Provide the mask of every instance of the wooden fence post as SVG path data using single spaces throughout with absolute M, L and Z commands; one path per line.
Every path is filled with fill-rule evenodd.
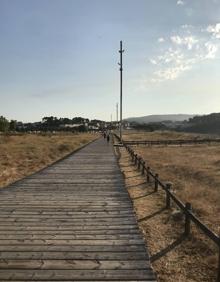
M 158 190 L 158 183 L 159 175 L 157 174 L 155 174 L 155 192 L 159 191 Z
M 169 192 L 171 189 L 172 184 L 171 183 L 167 183 L 166 186 L 166 207 L 168 210 L 171 206 L 171 200 Z
M 149 184 L 150 180 L 150 175 L 149 170 L 150 172 L 150 167 L 148 165 L 147 170 L 147 181 Z
M 140 170 L 141 162 L 141 157 L 139 157 L 138 160 L 138 170 Z
M 185 236 L 189 236 L 190 232 L 190 217 L 186 212 L 185 214 L 185 230 L 184 234 Z M 191 203 L 186 202 L 188 203 L 185 204 L 185 207 L 186 211 L 191 211 L 192 209 Z
M 137 154 L 135 154 L 135 165 L 137 165 Z
M 218 259 L 218 271 L 217 278 L 217 282 L 220 282 L 220 232 L 219 234 L 219 239 L 218 252 L 219 250 Z
M 145 171 L 145 161 L 143 161 L 142 166 L 142 175 L 144 175 Z

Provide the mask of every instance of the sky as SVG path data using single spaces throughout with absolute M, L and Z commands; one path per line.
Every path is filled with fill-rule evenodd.
M 0 0 L 0 115 L 21 121 L 40 121 L 44 116 L 71 117 L 80 116 L 108 120 L 116 118 L 116 104 L 120 98 L 119 45 L 122 39 L 124 48 L 123 59 L 124 66 L 123 77 L 123 117 L 129 117 L 156 114 L 176 114 L 180 113 L 197 114 L 206 114 L 220 111 L 220 0 Z

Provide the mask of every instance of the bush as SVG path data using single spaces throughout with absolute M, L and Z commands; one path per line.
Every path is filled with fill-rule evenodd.
M 0 117 L 0 131 L 5 132 L 7 132 L 9 128 L 10 125 L 8 121 L 5 117 L 1 116 Z
M 66 144 L 60 144 L 58 147 L 59 152 L 63 152 L 71 150 L 70 149 L 70 145 Z

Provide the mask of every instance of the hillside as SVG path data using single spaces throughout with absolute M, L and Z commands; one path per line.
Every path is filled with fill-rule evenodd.
M 166 115 L 151 115 L 140 117 L 136 117 L 126 118 L 125 120 L 129 122 L 144 123 L 160 122 L 165 121 L 180 122 L 186 120 L 190 119 L 188 118 L 192 118 L 196 115 L 188 114 L 168 114 Z

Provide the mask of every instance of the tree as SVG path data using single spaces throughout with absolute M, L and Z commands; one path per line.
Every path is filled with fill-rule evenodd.
M 47 130 L 56 130 L 59 126 L 60 123 L 58 119 L 56 118 L 58 117 L 49 116 L 51 117 L 45 117 L 42 119 L 43 123 L 43 128 Z
M 9 128 L 9 123 L 7 119 L 5 117 L 1 116 L 0 117 L 0 131 L 5 132 L 7 132 Z
M 82 125 L 81 124 L 78 128 L 78 131 L 81 132 L 86 132 L 87 130 L 86 126 Z
M 15 120 L 11 120 L 9 126 L 10 131 L 15 131 L 16 129 L 17 121 Z
M 76 124 L 81 124 L 82 123 L 83 124 L 85 122 L 89 122 L 89 119 L 84 118 L 80 117 L 76 117 L 72 119 L 72 122 Z

